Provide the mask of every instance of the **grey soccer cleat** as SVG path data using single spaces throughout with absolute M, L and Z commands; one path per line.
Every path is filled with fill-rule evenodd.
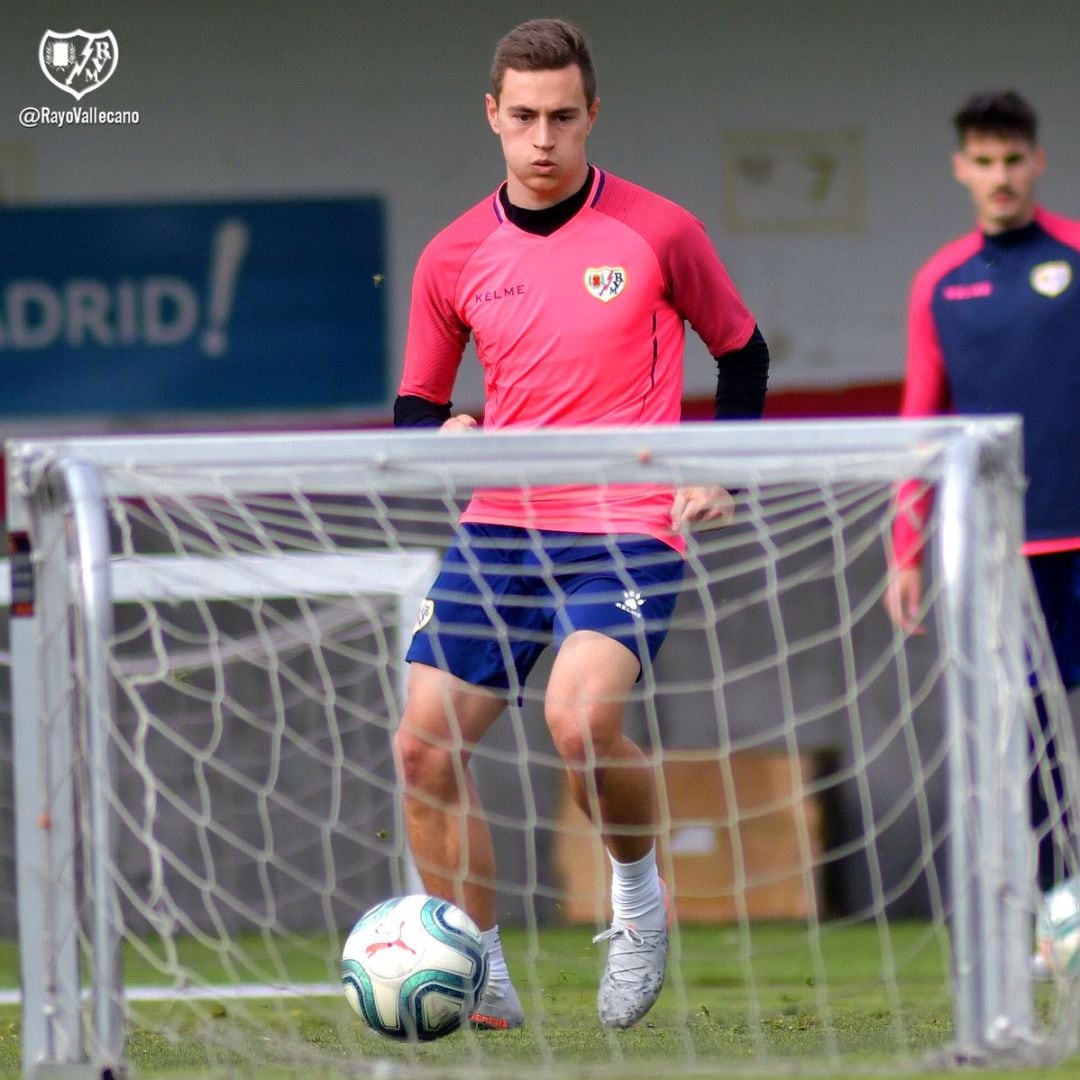
M 659 995 L 664 981 L 669 938 L 670 907 L 665 886 L 664 898 L 667 920 L 661 929 L 640 929 L 633 924 L 615 919 L 610 928 L 594 938 L 594 943 L 609 941 L 609 949 L 598 993 L 598 1013 L 602 1026 L 610 1028 L 627 1028 L 639 1021 L 650 1009 Z
M 518 994 L 510 981 L 500 981 L 497 985 L 489 982 L 477 1000 L 475 1009 L 470 1013 L 469 1020 L 470 1026 L 475 1030 L 498 1030 L 503 1031 L 521 1028 L 524 1023 L 524 1015 Z

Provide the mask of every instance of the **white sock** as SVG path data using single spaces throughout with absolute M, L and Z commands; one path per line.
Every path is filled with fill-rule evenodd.
M 611 895 L 613 914 L 616 919 L 622 922 L 633 922 L 640 928 L 653 929 L 652 922 L 659 928 L 666 924 L 666 916 L 654 845 L 644 857 L 632 863 L 620 863 L 608 853 L 613 873 Z
M 510 978 L 500 937 L 498 924 L 492 928 L 481 932 L 481 935 L 487 949 L 488 971 L 488 986 L 498 983 L 510 983 Z

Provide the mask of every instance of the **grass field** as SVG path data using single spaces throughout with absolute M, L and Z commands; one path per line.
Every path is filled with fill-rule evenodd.
M 873 926 L 825 932 L 819 943 L 809 943 L 804 930 L 783 926 L 755 926 L 748 940 L 724 929 L 687 927 L 678 935 L 667 987 L 647 1020 L 628 1032 L 604 1033 L 596 1022 L 594 1004 L 599 955 L 586 928 L 546 929 L 532 945 L 524 932 L 506 933 L 510 963 L 525 999 L 529 1025 L 523 1032 L 459 1034 L 419 1047 L 402 1046 L 369 1033 L 350 1011 L 342 995 L 232 999 L 225 994 L 198 1001 L 133 1002 L 128 1054 L 137 1077 L 192 1077 L 376 1075 L 382 1077 L 499 1077 L 716 1077 L 752 1072 L 767 1076 L 806 1070 L 820 1076 L 878 1075 L 924 1062 L 950 1041 L 952 1024 L 942 936 L 922 923 L 891 926 L 887 943 Z M 209 983 L 248 981 L 259 971 L 317 984 L 332 978 L 337 941 L 288 942 L 237 939 L 228 953 L 213 953 L 190 942 L 180 943 L 180 961 Z M 20 1045 L 17 1009 L 0 1008 L 0 1077 L 18 1077 Z M 162 983 L 158 959 L 146 951 L 126 957 L 127 983 L 132 986 Z M 1049 1069 L 977 1074 L 1080 1078 L 1080 1058 Z M 17 984 L 14 948 L 0 945 L 0 983 Z M 1040 1005 L 1048 1015 L 1054 1006 L 1049 998 Z M 896 975 L 881 977 L 891 960 Z M 931 1069 L 931 1076 L 956 1075 Z

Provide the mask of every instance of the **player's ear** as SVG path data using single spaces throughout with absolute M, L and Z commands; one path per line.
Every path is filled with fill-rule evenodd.
M 952 155 L 952 168 L 954 179 L 959 183 L 967 185 L 967 162 L 965 154 L 962 150 L 957 150 Z
M 596 120 L 600 105 L 600 100 L 597 96 L 588 108 L 587 112 L 589 123 L 589 131 L 591 131 L 592 127 Z
M 1035 167 L 1035 176 L 1038 177 L 1044 173 L 1047 163 L 1047 157 L 1045 149 L 1040 146 L 1034 148 L 1033 156 L 1033 160 Z
M 499 134 L 498 113 L 498 103 L 492 94 L 488 93 L 485 96 L 485 105 L 488 122 L 492 130 L 495 134 Z

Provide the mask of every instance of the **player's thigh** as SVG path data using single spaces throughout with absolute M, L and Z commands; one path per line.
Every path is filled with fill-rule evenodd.
M 615 638 L 594 630 L 582 629 L 571 633 L 563 640 L 553 663 L 545 699 L 549 716 L 560 710 L 575 710 L 583 715 L 587 712 L 619 713 L 632 691 L 641 669 L 637 654 Z
M 545 699 L 545 718 L 557 752 L 570 765 L 617 756 L 623 740 L 623 720 L 625 705 L 638 677 L 640 666 L 637 654 L 615 639 L 597 631 L 582 630 L 571 633 L 562 644 L 554 662 Z
M 406 692 L 406 704 L 395 740 L 400 754 L 407 758 L 436 754 L 452 756 L 468 755 L 505 708 L 505 697 L 486 689 L 470 684 L 448 672 L 419 662 L 410 664 Z

